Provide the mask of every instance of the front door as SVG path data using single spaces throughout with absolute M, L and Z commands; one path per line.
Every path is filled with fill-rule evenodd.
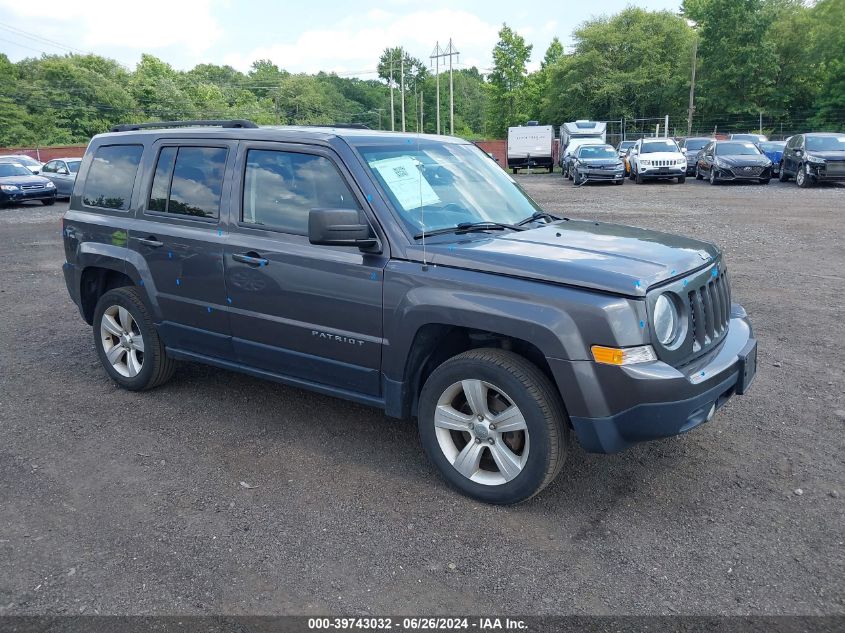
M 201 356 L 232 360 L 232 352 L 223 273 L 223 255 L 224 227 L 221 223 L 221 202 L 226 200 L 223 189 L 234 164 L 237 142 L 208 139 L 200 141 L 168 139 L 154 145 L 144 173 L 153 173 L 144 190 L 142 211 L 129 234 L 131 247 L 143 257 L 150 272 L 152 288 L 147 288 L 149 295 L 159 304 L 163 320 L 159 325 L 159 332 L 166 346 Z
M 331 389 L 378 397 L 381 391 L 382 299 L 383 270 L 388 260 L 383 254 L 366 254 L 355 247 L 315 246 L 307 238 L 308 214 L 312 208 L 358 209 L 365 218 L 365 201 L 346 170 L 329 149 L 278 143 L 240 143 L 230 214 L 231 235 L 225 246 L 225 279 L 235 354 L 239 361 L 248 366 Z

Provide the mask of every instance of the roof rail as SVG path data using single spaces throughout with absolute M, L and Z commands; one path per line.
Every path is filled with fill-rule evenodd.
M 359 123 L 336 123 L 334 124 L 316 124 L 306 125 L 306 127 L 334 128 L 357 129 L 362 129 L 367 130 L 371 129 L 368 125 Z
M 233 119 L 229 120 L 200 120 L 168 121 L 141 123 L 116 125 L 109 130 L 112 132 L 118 132 L 135 131 L 145 129 L 185 127 L 208 126 L 213 126 L 227 128 L 255 128 L 259 127 L 253 121 L 242 119 Z

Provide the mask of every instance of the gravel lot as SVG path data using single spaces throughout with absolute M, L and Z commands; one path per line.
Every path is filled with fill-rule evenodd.
M 559 479 L 531 502 L 511 508 L 486 507 L 448 490 L 421 452 L 413 425 L 395 421 L 365 407 L 202 366 L 183 365 L 171 383 L 146 395 L 120 391 L 107 379 L 95 356 L 91 334 L 67 296 L 61 273 L 60 217 L 66 205 L 32 205 L 0 211 L 0 614 L 202 614 L 431 613 L 574 614 L 844 614 L 845 380 L 845 187 L 799 190 L 792 184 L 713 186 L 702 183 L 574 187 L 558 175 L 525 175 L 519 181 L 551 212 L 656 228 L 711 240 L 724 247 L 736 298 L 749 310 L 760 342 L 759 373 L 751 394 L 732 400 L 713 421 L 685 436 L 643 445 L 614 456 L 587 455 L 576 445 Z

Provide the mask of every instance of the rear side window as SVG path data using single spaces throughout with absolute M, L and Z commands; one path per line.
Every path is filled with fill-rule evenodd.
M 360 209 L 359 204 L 335 166 L 329 159 L 321 156 L 273 150 L 248 150 L 244 185 L 242 221 L 293 234 L 307 235 L 309 210 L 316 208 L 347 209 Z
M 121 210 L 129 209 L 133 188 L 143 150 L 143 145 L 112 145 L 99 147 L 96 151 L 84 185 L 83 202 L 87 206 Z
M 182 147 L 164 147 L 159 154 L 148 204 L 149 210 L 176 214 L 215 219 L 219 218 L 220 201 L 227 154 L 227 148 L 182 146 Z

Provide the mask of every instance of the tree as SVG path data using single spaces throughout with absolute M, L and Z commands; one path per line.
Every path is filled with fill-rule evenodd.
M 524 123 L 528 109 L 524 92 L 527 80 L 526 65 L 530 59 L 533 46 L 527 44 L 523 38 L 504 23 L 499 32 L 499 39 L 493 51 L 493 70 L 489 77 L 489 99 L 487 128 L 489 132 L 498 137 L 505 137 L 508 127 Z

